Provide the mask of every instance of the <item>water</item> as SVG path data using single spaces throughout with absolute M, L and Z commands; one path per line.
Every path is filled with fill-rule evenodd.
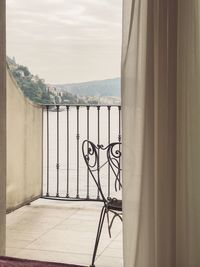
M 82 154 L 82 143 L 87 137 L 87 107 L 79 107 L 79 132 L 80 136 L 79 143 L 79 148 L 77 152 L 77 111 L 76 107 L 70 107 L 69 112 L 69 178 L 68 189 L 70 197 L 76 197 L 78 193 L 80 198 L 86 198 L 88 192 L 87 187 L 87 169 Z M 66 197 L 67 191 L 67 112 L 65 110 L 59 113 L 59 180 L 59 196 Z M 49 112 L 49 188 L 49 194 L 52 196 L 56 196 L 57 190 L 57 170 L 56 166 L 57 160 L 57 112 Z M 108 133 L 108 124 L 109 120 L 108 118 L 108 107 L 101 107 L 99 115 L 99 137 L 100 143 L 106 146 L 109 142 Z M 119 112 L 118 107 L 112 107 L 110 111 L 110 142 L 118 142 L 119 130 Z M 45 196 L 47 187 L 47 113 L 44 111 L 43 150 L 43 190 Z M 89 126 L 89 139 L 96 144 L 98 143 L 98 114 L 97 107 L 90 107 Z M 97 189 L 91 176 L 89 179 L 89 194 L 91 198 L 96 198 L 97 194 Z M 108 189 L 108 167 L 106 167 L 102 170 L 103 182 L 103 187 L 107 193 Z M 105 161 L 105 155 L 101 154 L 101 162 Z M 79 170 L 77 170 L 77 154 L 79 161 Z M 113 181 L 114 177 L 112 174 L 111 179 L 111 185 L 113 188 Z M 79 181 L 77 177 L 77 176 L 79 176 Z M 79 187 L 77 191 L 77 186 Z

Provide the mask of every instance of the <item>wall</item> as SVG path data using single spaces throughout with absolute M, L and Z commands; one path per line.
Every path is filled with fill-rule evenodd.
M 5 207 L 6 201 L 6 63 L 5 65 L 6 59 L 6 53 L 5 49 L 6 45 L 5 32 L 5 0 L 1 0 L 0 3 L 0 255 L 4 255 L 5 253 L 5 247 L 6 219 L 5 211 L 6 205 Z
M 22 205 L 27 203 L 41 195 L 42 169 L 42 110 L 39 106 L 35 105 L 25 97 L 17 85 L 9 70 L 7 70 L 7 198 L 7 211 L 10 211 Z

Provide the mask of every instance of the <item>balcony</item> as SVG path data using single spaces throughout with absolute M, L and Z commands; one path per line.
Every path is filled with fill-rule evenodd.
M 94 243 L 99 215 L 101 207 L 101 203 L 93 202 L 68 202 L 39 199 L 28 206 L 25 206 L 7 215 L 7 255 L 21 258 L 60 262 L 66 263 L 77 264 L 88 266 L 91 261 Z M 99 247 L 96 263 L 96 267 L 122 267 L 122 226 L 120 221 L 116 220 L 113 226 L 111 240 L 108 235 L 107 227 L 103 227 L 102 238 Z
M 106 145 L 111 142 L 121 140 L 121 106 L 86 106 L 82 105 L 64 106 L 60 105 L 39 107 L 27 102 L 20 93 L 8 72 L 7 80 L 8 86 L 8 95 L 10 90 L 16 94 L 12 99 L 12 103 L 8 103 L 8 138 L 9 146 L 8 153 L 9 163 L 12 168 L 8 168 L 7 201 L 7 208 L 8 212 L 7 219 L 7 255 L 21 258 L 43 260 L 84 265 L 88 266 L 91 262 L 98 221 L 102 205 L 99 193 L 84 163 L 81 150 L 81 144 L 84 139 L 89 139 L 98 144 Z M 116 219 L 113 225 L 111 240 L 109 236 L 107 227 L 105 222 L 96 262 L 96 267 L 123 267 L 122 248 L 122 226 L 121 221 Z M 105 178 L 103 186 L 107 196 L 112 196 L 114 187 L 112 183 L 113 177 L 110 169 L 106 168 L 104 172 Z M 18 154 L 18 166 L 12 164 L 13 144 L 16 151 L 22 151 Z M 31 115 L 31 120 L 23 117 L 23 113 Z M 14 107 L 15 109 L 15 123 L 12 119 Z M 14 122 L 16 131 L 10 131 Z M 103 154 L 100 160 L 104 160 Z

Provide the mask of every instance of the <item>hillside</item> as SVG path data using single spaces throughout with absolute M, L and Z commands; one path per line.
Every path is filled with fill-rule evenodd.
M 46 84 L 44 79 L 42 79 L 37 75 L 33 75 L 26 66 L 21 65 L 15 62 L 15 58 L 11 59 L 12 58 L 7 57 L 7 63 L 11 72 L 17 83 L 19 87 L 22 91 L 26 97 L 28 97 L 31 101 L 42 104 L 110 104 L 108 105 L 116 104 L 120 104 L 120 78 L 111 79 L 96 81 L 92 81 L 80 83 L 68 84 L 60 84 L 54 85 L 50 84 Z
M 102 80 L 96 81 L 91 81 L 82 83 L 66 84 L 60 84 L 54 85 L 56 88 L 62 92 L 69 92 L 73 94 L 74 95 L 82 96 L 103 97 L 109 96 L 114 97 L 120 97 L 120 78 L 115 78 L 113 79 Z
M 31 73 L 27 67 L 16 63 L 15 58 L 11 59 L 12 58 L 7 57 L 7 63 L 12 74 L 19 87 L 22 91 L 24 95 L 32 101 L 36 103 L 43 104 L 51 104 L 55 102 L 56 98 L 55 94 L 51 93 L 51 94 L 48 93 L 46 84 L 45 83 L 43 79 L 40 79 L 36 74 L 35 76 Z
M 55 104 L 66 103 L 73 104 L 81 102 L 82 103 L 83 101 L 78 99 L 77 96 L 75 96 L 68 92 L 63 93 L 63 94 L 58 91 L 57 88 L 49 84 L 45 83 L 44 79 L 42 79 L 37 75 L 33 75 L 26 66 L 21 65 L 17 63 L 16 64 L 15 58 L 11 58 L 7 56 L 7 63 L 11 72 L 17 83 L 19 87 L 22 91 L 24 95 L 32 101 L 36 103 L 43 104 Z

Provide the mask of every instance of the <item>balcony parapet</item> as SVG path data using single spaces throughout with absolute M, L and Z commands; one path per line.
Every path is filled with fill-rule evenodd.
M 33 103 L 25 97 L 12 76 L 12 75 L 7 67 L 7 211 L 10 211 L 30 202 L 34 199 L 38 198 L 41 194 L 42 170 L 42 107 Z

